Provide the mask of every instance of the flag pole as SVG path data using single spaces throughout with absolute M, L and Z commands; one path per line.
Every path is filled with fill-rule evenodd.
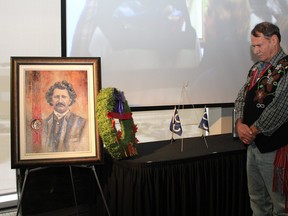
M 173 143 L 175 141 L 173 135 L 174 137 L 174 133 L 175 132 L 171 131 L 171 139 L 170 143 Z M 174 110 L 172 118 L 172 122 L 175 122 L 175 116 L 176 106 L 174 106 Z
M 172 131 L 171 139 L 170 143 L 173 143 L 175 141 L 173 136 L 173 132 Z
M 206 147 L 207 148 L 208 148 L 208 144 L 206 138 L 206 136 L 209 132 L 209 126 L 208 115 L 209 117 L 208 112 L 207 108 L 206 110 L 206 105 L 204 108 L 204 113 L 200 123 L 198 127 L 202 129 L 202 137 L 205 143 Z M 204 134 L 205 132 L 205 136 Z
M 196 117 L 197 121 L 199 121 L 199 118 L 197 114 L 196 109 L 194 105 L 190 99 L 192 98 L 190 94 L 188 93 L 190 92 L 185 91 L 186 95 L 186 96 L 188 99 L 190 104 L 191 104 L 194 111 L 194 113 Z M 202 137 L 204 140 L 206 146 L 208 149 L 208 144 L 206 139 L 203 133 L 203 130 L 202 133 Z M 189 84 L 189 81 L 185 86 L 185 88 L 187 88 Z M 205 107 L 206 109 L 206 106 Z M 206 134 L 206 131 L 205 132 Z
M 183 82 L 181 94 L 180 99 L 180 104 L 182 104 L 182 108 L 184 111 L 184 98 L 183 100 L 184 95 L 186 92 L 186 86 L 188 86 L 188 82 L 186 85 L 185 82 Z M 184 138 L 182 134 L 181 141 L 181 150 L 179 151 L 183 152 L 184 148 Z
M 208 144 L 206 138 L 206 136 L 209 132 L 209 128 L 208 131 L 203 131 L 202 134 L 202 136 L 204 132 L 205 134 L 203 137 L 205 144 L 208 150 Z M 209 123 L 208 118 L 209 114 L 209 110 L 207 110 L 206 106 L 206 104 L 204 108 L 207 116 L 207 120 Z
M 182 136 L 181 139 L 181 152 L 183 152 L 184 146 L 184 139 L 182 135 L 182 130 L 181 123 L 177 108 L 176 109 L 176 104 L 174 107 L 174 113 L 170 123 L 171 137 L 170 143 L 174 142 L 175 141 L 173 135 L 174 137 L 174 133 L 176 133 L 180 136 Z M 178 106 L 178 108 L 180 108 L 182 104 L 182 109 L 184 109 L 183 96 L 185 92 L 185 89 L 187 85 L 183 82 L 182 90 L 181 91 L 180 100 Z M 178 126 L 177 127 L 181 126 L 179 127 L 181 128 L 177 128 L 177 131 L 174 127 L 177 123 Z M 176 116 L 177 114 L 177 118 Z
M 202 137 L 204 140 L 205 144 L 208 150 L 208 144 L 206 139 L 204 135 L 203 134 L 202 132 Z

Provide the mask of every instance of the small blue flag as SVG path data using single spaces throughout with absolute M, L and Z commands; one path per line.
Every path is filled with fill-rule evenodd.
M 172 115 L 172 117 L 170 125 L 170 131 L 180 136 L 182 135 L 182 128 L 180 118 L 178 114 L 178 111 L 175 106 L 173 117 Z
M 208 117 L 206 107 L 205 107 L 203 116 L 199 125 L 198 128 L 200 128 L 208 132 L 209 132 L 209 128 Z

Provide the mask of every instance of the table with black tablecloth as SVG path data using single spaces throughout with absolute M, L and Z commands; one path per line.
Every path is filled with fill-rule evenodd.
M 224 134 L 205 137 L 208 148 L 203 137 L 178 139 L 173 142 L 169 140 L 137 144 L 138 157 L 120 160 L 113 159 L 106 154 L 104 164 L 95 166 L 110 213 L 114 216 L 184 216 L 188 215 L 199 216 L 238 216 L 251 215 L 247 190 L 246 169 L 246 147 L 238 140 L 233 138 L 231 134 Z M 69 174 L 69 169 L 65 167 L 52 167 L 47 169 L 31 173 L 27 181 L 22 203 L 22 212 L 26 215 L 45 215 L 61 213 L 61 215 L 75 215 L 76 210 Z M 74 185 L 76 190 L 77 210 L 80 215 L 107 215 L 101 194 L 91 170 L 78 167 L 73 167 L 73 173 Z

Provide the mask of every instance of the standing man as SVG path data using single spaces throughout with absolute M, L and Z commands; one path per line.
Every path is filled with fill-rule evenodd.
M 62 152 L 84 150 L 88 147 L 88 143 L 83 143 L 83 139 L 88 137 L 83 137 L 83 133 L 85 128 L 86 120 L 70 111 L 69 107 L 75 102 L 77 95 L 73 88 L 72 84 L 68 83 L 66 80 L 60 82 L 56 82 L 53 86 L 52 85 L 46 93 L 46 99 L 49 105 L 53 107 L 54 111 L 44 121 L 44 126 L 42 138 L 43 150 L 49 152 Z
M 287 215 L 287 209 L 288 181 L 288 162 L 287 158 L 288 148 L 288 77 L 288 57 L 284 52 L 280 46 L 281 36 L 279 28 L 273 24 L 268 22 L 262 22 L 254 27 L 251 32 L 251 42 L 253 54 L 260 60 L 252 66 L 248 74 L 247 81 L 239 92 L 235 102 L 236 116 L 236 129 L 240 139 L 243 143 L 247 145 L 247 170 L 248 188 L 251 208 L 253 212 L 253 216 Z

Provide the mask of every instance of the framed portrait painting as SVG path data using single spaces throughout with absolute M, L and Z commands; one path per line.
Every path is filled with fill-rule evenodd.
M 102 163 L 103 159 L 102 151 L 103 147 L 97 128 L 97 120 L 95 116 L 96 98 L 101 86 L 101 58 L 43 57 L 11 57 L 11 168 L 26 167 L 43 167 L 61 165 L 76 165 Z

